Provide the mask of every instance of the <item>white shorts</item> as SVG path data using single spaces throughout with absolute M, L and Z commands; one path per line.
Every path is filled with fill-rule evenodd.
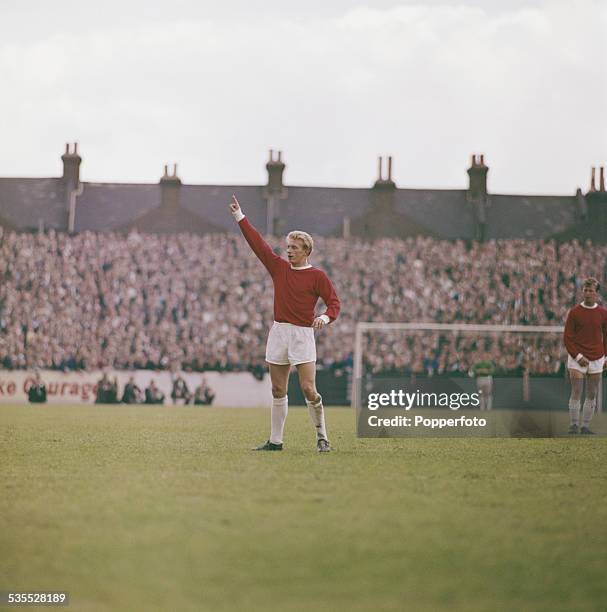
M 297 326 L 289 323 L 284 323 L 275 321 L 269 332 L 266 349 L 266 362 L 278 365 L 296 365 L 304 363 L 316 361 L 316 348 L 313 328 Z
M 580 372 L 584 374 L 597 374 L 602 372 L 604 367 L 605 357 L 602 357 L 596 360 L 589 362 L 588 366 L 583 367 L 569 355 L 568 356 L 567 368 L 575 370 Z

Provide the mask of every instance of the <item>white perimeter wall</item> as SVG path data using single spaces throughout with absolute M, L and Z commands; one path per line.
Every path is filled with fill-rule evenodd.
M 269 405 L 271 397 L 271 385 L 269 375 L 265 376 L 263 381 L 259 381 L 249 373 L 232 373 L 206 372 L 204 376 L 216 395 L 213 406 L 224 407 L 252 407 Z M 64 373 L 50 370 L 39 372 L 47 387 L 47 403 L 94 403 L 97 383 L 102 377 L 102 371 L 88 372 L 74 372 Z M 165 394 L 165 405 L 173 405 L 170 396 L 172 385 L 171 373 L 165 371 L 157 372 L 147 370 L 131 371 L 108 371 L 110 381 L 117 377 L 118 383 L 119 399 L 129 377 L 133 376 L 137 385 L 143 390 L 148 386 L 150 379 L 154 379 L 157 385 Z M 34 378 L 33 372 L 0 370 L 0 403 L 28 402 L 27 390 Z M 199 384 L 202 378 L 200 373 L 181 373 L 192 393 Z

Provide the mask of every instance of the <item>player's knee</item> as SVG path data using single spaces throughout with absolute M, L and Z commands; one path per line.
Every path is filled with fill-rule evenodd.
M 579 399 L 582 393 L 583 389 L 583 381 L 578 379 L 572 379 L 571 384 L 571 395 L 572 399 Z
M 286 386 L 273 383 L 272 384 L 272 396 L 277 399 L 280 398 L 284 397 L 287 395 L 287 391 Z
M 318 398 L 318 393 L 314 383 L 302 383 L 301 387 L 303 393 L 305 397 L 308 401 L 316 401 Z

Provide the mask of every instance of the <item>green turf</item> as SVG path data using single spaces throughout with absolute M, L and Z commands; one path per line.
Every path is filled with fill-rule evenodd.
M 283 453 L 251 453 L 250 446 L 266 439 L 267 410 L 152 407 L 70 407 L 0 406 L 2 456 L 0 548 L 2 555 L 0 590 L 68 590 L 73 610 L 325 610 L 329 611 L 416 610 L 604 610 L 607 600 L 607 469 L 607 440 L 602 439 L 355 439 L 353 414 L 347 409 L 329 409 L 327 419 L 336 453 L 320 455 L 313 451 L 311 427 L 304 409 L 290 410 Z

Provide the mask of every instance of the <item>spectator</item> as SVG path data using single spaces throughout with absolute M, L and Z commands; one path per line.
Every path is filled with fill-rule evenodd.
M 47 399 L 47 392 L 45 383 L 41 379 L 39 372 L 36 372 L 35 377 L 35 381 L 29 386 L 28 391 L 28 398 L 30 403 L 46 403 Z
M 184 400 L 184 404 L 189 404 L 192 399 L 192 396 L 188 388 L 186 381 L 182 377 L 178 375 L 173 382 L 171 397 L 173 401 L 173 404 L 176 404 L 178 400 Z
M 112 383 L 109 379 L 108 376 L 105 372 L 99 382 L 98 380 L 97 387 L 96 398 L 95 403 L 112 404 L 117 402 L 117 382 L 116 378 Z
M 194 399 L 194 404 L 199 405 L 211 405 L 215 397 L 215 394 L 208 384 L 205 377 L 203 377 L 199 386 L 195 388 Z
M 125 386 L 122 399 L 122 403 L 133 404 L 142 403 L 143 398 L 141 389 L 137 386 L 134 380 L 134 377 L 131 376 L 128 382 Z
M 145 404 L 164 404 L 165 396 L 163 392 L 156 386 L 155 381 L 151 378 L 149 386 L 145 390 Z

